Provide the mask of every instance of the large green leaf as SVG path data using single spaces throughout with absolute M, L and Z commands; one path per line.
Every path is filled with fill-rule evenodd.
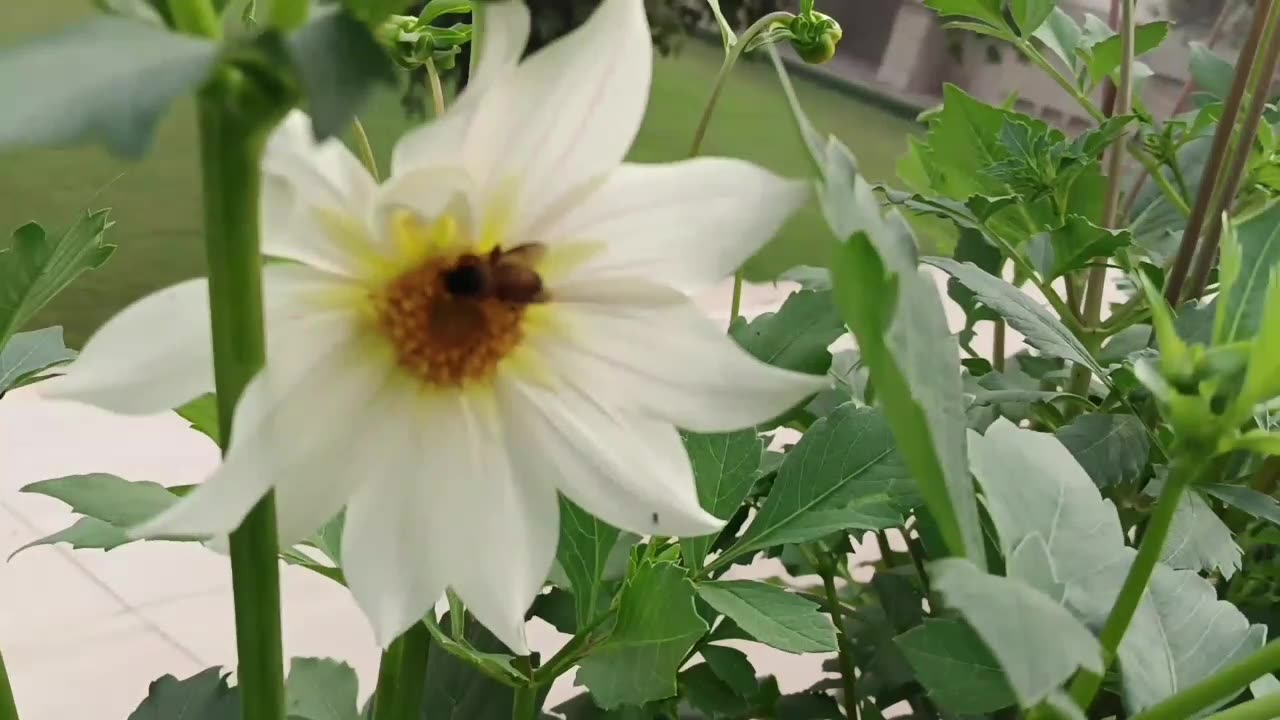
M 1198 492 L 1193 489 L 1182 494 L 1160 558 L 1162 562 L 1176 569 L 1187 569 L 1195 571 L 1220 572 L 1228 581 L 1241 564 L 1242 550 L 1234 541 L 1231 531 Z
M 0 50 L 0 96 L 10 99 L 0 119 L 0 148 L 18 146 L 59 146 L 99 140 L 118 155 L 140 157 L 148 147 L 158 119 L 173 101 L 194 91 L 207 77 L 218 49 L 215 43 L 188 35 L 173 33 L 152 24 L 108 16 L 99 16 L 57 34 Z
M 652 563 L 645 561 L 635 569 L 621 592 L 617 617 L 612 633 L 580 663 L 578 678 L 589 690 L 596 703 L 605 710 L 626 704 L 636 705 L 676 694 L 676 675 L 688 652 L 709 628 L 695 608 L 695 589 L 685 570 L 669 562 Z
M 729 618 L 756 640 L 781 650 L 795 653 L 835 651 L 836 647 L 835 628 L 830 619 L 816 604 L 776 586 L 754 581 L 738 580 L 705 582 L 698 585 L 698 595 L 715 609 Z
M 586 628 L 609 601 L 602 579 L 608 559 L 620 533 L 617 529 L 599 520 L 561 496 L 560 501 L 560 535 L 557 558 L 569 580 L 574 595 L 578 626 Z
M 1061 227 L 1033 236 L 1028 247 L 1028 255 L 1044 281 L 1049 282 L 1070 272 L 1086 267 L 1093 257 L 1110 257 L 1118 250 L 1132 244 L 1132 239 L 1128 231 L 1117 231 L 1099 227 L 1079 215 L 1069 215 Z
M 1230 505 L 1259 519 L 1266 520 L 1274 524 L 1280 525 L 1280 503 L 1273 497 L 1247 487 L 1222 484 L 1210 484 L 1200 487 L 1204 492 Z
M 742 536 L 722 557 L 727 559 L 779 544 L 809 541 L 837 531 L 851 528 L 878 529 L 902 524 L 902 510 L 896 507 L 908 473 L 895 450 L 891 429 L 880 411 L 848 403 L 816 422 L 785 457 L 767 498 Z
M 1039 40 L 1056 55 L 1070 69 L 1074 70 L 1079 60 L 1075 50 L 1082 40 L 1082 31 L 1079 25 L 1073 18 L 1060 8 L 1054 8 L 1046 20 L 1034 33 L 1034 37 Z
M 139 706 L 129 715 L 128 720 L 240 720 L 241 712 L 238 688 L 230 687 L 221 667 L 211 667 L 181 681 L 171 675 L 166 675 L 151 683 L 147 696 Z
M 856 337 L 866 366 L 901 453 L 951 552 L 981 559 L 982 542 L 972 484 L 966 469 L 963 438 L 964 417 L 958 348 L 948 329 L 945 314 L 934 282 L 917 268 L 911 233 L 896 215 L 890 224 L 883 220 L 866 184 L 857 175 L 828 180 L 823 202 L 832 228 L 841 240 L 833 255 L 833 275 L 840 310 Z
M 997 28 L 1005 28 L 1002 0 L 926 0 L 926 6 L 933 10 L 943 17 L 954 18 L 958 17 L 975 19 Z
M 825 374 L 831 365 L 831 355 L 827 347 L 846 330 L 835 308 L 831 292 L 802 290 L 791 294 L 777 312 L 761 314 L 748 322 L 736 322 L 731 334 L 743 348 L 762 361 L 781 368 L 812 374 Z
M 434 641 L 428 655 L 422 717 L 431 720 L 507 720 L 511 718 L 514 694 L 512 687 L 489 676 L 470 663 L 447 651 Z M 508 649 L 478 622 L 467 616 L 462 640 L 477 651 L 496 657 Z M 450 614 L 445 614 L 440 623 L 447 628 L 452 625 Z
M 127 529 L 149 519 L 176 502 L 179 497 L 162 486 L 149 482 L 133 482 L 109 474 L 98 473 L 94 474 L 70 476 L 36 482 L 23 487 L 20 491 L 48 496 L 67 503 L 73 512 L 84 516 L 67 528 L 36 540 L 16 550 L 15 554 L 31 547 L 66 542 L 76 549 L 97 549 L 110 550 L 133 541 L 127 534 Z
M 1018 29 L 1018 34 L 1022 37 L 1029 37 L 1042 26 L 1056 7 L 1054 0 L 1010 0 L 1009 5 L 1010 12 Z
M 14 231 L 10 247 L 0 251 L 0 348 L 4 347 L 12 336 L 29 322 L 36 312 L 74 280 L 81 272 L 98 267 L 109 257 L 115 246 L 103 244 L 103 234 L 107 226 L 107 210 L 87 214 L 59 237 L 49 237 L 41 226 L 31 222 Z M 5 97 L 22 97 L 11 93 Z M 0 129 L 5 121 L 0 118 Z
M 345 131 L 358 110 L 373 88 L 378 84 L 389 85 L 396 81 L 390 58 L 376 41 L 369 27 L 345 11 L 317 12 L 316 17 L 291 36 L 288 42 L 288 52 L 299 74 L 317 137 L 323 139 Z
M 351 665 L 331 659 L 313 658 L 294 658 L 291 662 L 286 685 L 287 703 L 286 714 L 289 720 L 360 720 L 360 714 L 357 708 L 358 679 Z
M 895 641 L 933 701 L 952 712 L 962 714 L 984 714 L 1012 705 L 1016 700 L 1003 671 L 989 649 L 969 625 L 951 619 L 928 619 L 922 624 L 896 637 Z
M 716 434 L 684 433 L 683 440 L 692 464 L 700 503 L 706 511 L 726 521 L 736 512 L 753 486 L 760 468 L 764 447 L 763 441 L 752 429 L 732 433 Z M 716 535 L 681 538 L 682 554 L 687 564 L 695 570 L 700 569 Z
M 748 697 L 758 690 L 760 684 L 754 667 L 744 652 L 735 648 L 717 645 L 704 645 L 699 651 L 713 673 L 732 689 L 741 696 Z
M 1099 488 L 1136 479 L 1146 465 L 1150 450 L 1150 440 L 1142 421 L 1137 416 L 1125 414 L 1084 413 L 1055 432 L 1055 436 L 1063 444 Z
M 1189 65 L 1190 71 L 1197 92 L 1206 93 L 1216 99 L 1223 100 L 1228 97 L 1235 73 L 1233 65 L 1201 42 L 1190 42 Z
M 14 334 L 7 343 L 0 347 L 0 397 L 9 390 L 26 384 L 41 373 L 55 366 L 73 360 L 76 354 L 64 345 L 62 327 L 55 326 L 34 331 Z
M 972 290 L 979 299 L 1006 319 L 1011 326 L 1025 336 L 1027 343 L 1044 354 L 1069 360 L 1086 366 L 1099 377 L 1105 377 L 1106 373 L 1069 329 L 1040 303 L 1006 281 L 983 271 L 970 263 L 960 264 L 948 258 L 931 257 L 924 261 L 941 269 Z
M 930 570 L 933 586 L 947 606 L 959 611 L 998 661 L 1020 706 L 1032 707 L 1055 691 L 1080 668 L 1099 674 L 1103 668 L 1101 649 L 1093 635 L 1064 608 L 1047 596 L 1018 580 L 987 574 L 965 559 L 949 558 L 932 563 Z
M 1108 29 L 1103 39 L 1097 39 L 1101 32 L 1095 34 L 1092 44 L 1083 43 L 1076 49 L 1084 59 L 1087 71 L 1093 83 L 1098 83 L 1118 69 L 1122 62 L 1122 44 L 1120 36 Z M 1134 33 L 1134 57 L 1138 57 L 1157 48 L 1164 40 L 1170 29 L 1170 23 L 1161 21 L 1136 25 Z M 1086 31 L 1090 30 L 1090 23 L 1086 22 Z
M 1223 335 L 1221 340 L 1224 344 L 1249 339 L 1258 331 L 1263 313 L 1268 284 L 1272 271 L 1280 262 L 1280 203 L 1238 225 L 1236 231 L 1241 253 L 1240 270 L 1227 296 L 1223 320 Z

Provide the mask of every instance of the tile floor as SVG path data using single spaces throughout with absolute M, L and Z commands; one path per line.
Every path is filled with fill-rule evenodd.
M 235 653 L 228 564 L 224 558 L 198 546 L 173 543 L 139 543 L 108 552 L 67 550 L 65 546 L 33 548 L 0 563 L 0 640 L 24 720 L 123 720 L 145 695 L 150 681 L 167 672 L 184 677 L 210 665 L 233 665 Z M 217 462 L 216 448 L 174 415 L 126 419 L 77 404 L 45 401 L 30 388 L 10 393 L 0 404 L 0 557 L 70 523 L 71 515 L 58 500 L 16 492 L 20 487 L 38 480 L 85 472 L 111 472 L 131 479 L 173 484 L 198 482 Z M 378 653 L 363 620 L 343 588 L 306 571 L 285 566 L 283 576 L 285 650 L 289 656 L 329 656 L 343 659 L 358 669 L 363 693 L 369 693 L 375 678 Z M 744 643 L 762 671 L 777 673 L 785 692 L 805 688 L 820 674 L 821 657 L 799 657 Z M 743 314 L 753 315 L 775 308 L 791 289 L 759 285 L 747 290 Z M 710 315 L 727 317 L 728 284 L 703 299 Z M 538 649 L 550 649 L 563 640 L 544 624 L 534 629 L 532 641 Z M 568 677 L 554 689 L 553 702 L 575 693 Z

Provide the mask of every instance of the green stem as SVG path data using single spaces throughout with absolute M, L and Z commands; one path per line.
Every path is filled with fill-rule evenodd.
M 19 717 L 16 705 L 4 660 L 2 655 L 0 655 L 0 720 L 18 720 Z
M 838 659 L 844 694 L 845 713 L 847 720 L 857 720 L 856 681 L 855 668 L 848 651 L 849 642 L 843 620 L 843 608 L 834 581 L 834 571 L 829 562 L 822 562 L 820 570 L 827 602 L 827 609 L 836 628 L 838 648 Z
M 306 22 L 310 0 L 271 0 L 268 21 L 269 26 L 285 30 L 292 30 L 302 26 Z
M 480 49 L 482 45 L 482 36 L 485 10 L 483 2 L 473 1 L 471 5 L 471 24 L 470 45 L 468 63 L 468 78 L 475 78 L 480 59 Z
M 1131 718 L 1131 720 L 1181 720 L 1194 716 L 1205 708 L 1237 694 L 1253 681 L 1265 674 L 1280 668 L 1280 641 L 1273 641 L 1247 657 L 1225 668 L 1211 676 L 1178 692 Z M 1266 697 L 1280 697 L 1275 694 Z
M 511 716 L 512 720 L 538 720 L 540 713 L 539 686 L 533 683 L 514 688 L 512 712 Z M 532 664 L 529 656 L 523 656 L 515 659 L 518 668 L 524 671 L 525 676 L 532 678 L 533 674 Z
M 376 158 L 366 131 L 358 117 L 353 117 L 352 126 L 357 148 L 361 161 L 376 182 L 380 181 Z
M 219 17 L 210 0 L 168 0 L 168 6 L 176 27 L 180 32 L 215 39 L 221 37 L 222 29 Z
M 1138 551 L 1112 608 L 1099 635 L 1099 640 L 1104 656 L 1104 670 L 1113 661 L 1118 647 L 1138 607 L 1158 561 L 1169 533 L 1181 496 L 1186 487 L 1195 481 L 1202 471 L 1204 461 L 1196 460 L 1190 463 L 1175 467 L 1166 480 L 1154 508 L 1140 542 Z M 1087 711 L 1101 685 L 1102 676 L 1081 670 L 1071 685 L 1071 695 L 1079 706 Z
M 1199 298 L 1205 293 L 1218 253 L 1218 247 L 1223 226 L 1223 214 L 1230 212 L 1255 144 L 1258 129 L 1267 105 L 1266 99 L 1280 60 L 1280 11 L 1273 11 L 1269 18 L 1260 62 L 1255 63 L 1250 79 L 1244 119 L 1234 143 L 1228 168 L 1211 204 L 1211 211 L 1207 219 L 1208 228 L 1200 242 L 1189 277 L 1186 298 Z
M 220 431 L 224 446 L 232 436 L 233 411 L 245 387 L 265 362 L 265 347 L 258 225 L 261 156 L 268 132 L 277 117 L 275 111 L 253 112 L 249 106 L 256 99 L 242 76 L 225 69 L 200 93 L 198 108 L 215 381 Z M 283 720 L 284 700 L 277 532 L 273 494 L 269 492 L 229 537 L 239 666 L 237 673 L 245 720 Z
M 424 66 L 427 72 L 429 85 L 433 101 L 433 108 L 436 118 L 443 116 L 445 112 L 445 103 L 443 90 L 440 76 L 434 62 L 431 58 L 427 58 Z
M 1255 8 L 1249 35 L 1239 54 L 1233 82 L 1218 123 L 1210 153 L 1202 173 L 1194 207 L 1185 226 L 1177 254 L 1167 274 L 1164 292 L 1166 301 L 1176 308 L 1184 296 L 1185 285 L 1204 224 L 1214 203 L 1215 195 L 1220 185 L 1220 177 L 1229 153 L 1237 117 L 1244 99 L 1250 76 L 1257 57 L 1272 8 L 1272 0 L 1259 0 Z
M 1245 702 L 1210 716 L 1207 720 L 1273 720 L 1280 716 L 1280 694 L 1271 694 Z
M 383 653 L 379 670 L 378 683 L 374 695 L 373 720 L 416 720 L 421 716 L 431 641 L 430 633 L 422 623 L 416 623 L 397 639 Z
M 1134 55 L 1134 0 L 1121 0 L 1120 5 L 1120 25 L 1122 53 L 1119 82 L 1114 98 L 1114 104 L 1103 113 L 1112 117 L 1128 115 L 1132 105 L 1132 70 Z M 1100 326 L 1103 298 L 1106 285 L 1107 258 L 1101 257 L 1093 260 L 1086 282 L 1081 317 L 1085 329 L 1094 330 Z M 1104 227 L 1116 228 L 1123 174 L 1124 148 L 1128 142 L 1122 137 L 1107 152 L 1108 170 L 1103 222 Z M 1091 373 L 1086 365 L 1075 365 L 1068 391 L 1088 398 Z M 1090 332 L 1084 339 L 1091 353 L 1096 352 L 1099 338 Z
M 732 291 L 730 312 L 729 327 L 731 328 L 740 314 L 741 300 L 743 290 L 744 278 L 742 272 L 739 271 L 734 274 L 734 281 Z

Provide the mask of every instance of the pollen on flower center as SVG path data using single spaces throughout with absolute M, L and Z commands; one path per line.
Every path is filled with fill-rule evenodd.
M 543 246 L 526 245 L 504 250 L 497 248 L 484 255 L 468 253 L 434 257 L 393 279 L 375 297 L 378 326 L 393 345 L 400 365 L 431 386 L 454 387 L 491 377 L 501 361 L 515 349 L 523 337 L 522 320 L 528 305 L 547 300 L 540 276 L 532 267 L 542 255 Z

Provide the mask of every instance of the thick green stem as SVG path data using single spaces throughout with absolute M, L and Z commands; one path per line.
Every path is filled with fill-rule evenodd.
M 1138 551 L 1112 608 L 1099 635 L 1099 641 L 1103 651 L 1105 666 L 1109 667 L 1140 603 L 1163 549 L 1182 494 L 1187 486 L 1195 481 L 1202 471 L 1203 462 L 1197 460 L 1175 467 L 1166 480 L 1141 538 Z M 1079 706 L 1087 711 L 1101 685 L 1102 676 L 1081 670 L 1071 685 L 1071 695 Z
M 1272 0 L 1258 0 L 1249 35 L 1238 57 L 1235 76 L 1216 129 L 1213 144 L 1201 176 L 1195 204 L 1184 229 L 1178 252 L 1168 273 L 1164 291 L 1166 301 L 1175 308 L 1183 298 L 1186 281 L 1204 224 L 1213 205 L 1214 196 L 1220 185 L 1220 177 L 1228 155 L 1237 117 L 1244 98 L 1250 75 L 1267 26 L 1273 5 Z M 1159 172 L 1151 177 L 1160 177 Z
M 1206 720 L 1274 720 L 1280 716 L 1280 694 L 1271 694 L 1245 702 L 1210 716 Z
M 482 45 L 482 37 L 485 11 L 483 2 L 471 2 L 471 32 L 469 44 L 468 65 L 468 78 L 476 77 L 480 59 L 480 49 Z
M 732 290 L 730 312 L 729 325 L 730 329 L 740 314 L 742 293 L 743 291 L 744 279 L 743 275 L 740 271 L 735 273 Z
M 250 111 L 250 91 L 242 76 L 225 69 L 201 92 L 198 107 L 215 380 L 221 436 L 225 445 L 232 436 L 233 411 L 245 387 L 265 363 L 265 347 L 258 225 L 261 153 L 276 113 Z M 277 532 L 273 494 L 268 493 L 229 537 L 239 666 L 237 674 L 245 720 L 283 720 L 284 700 Z
M 1205 708 L 1237 694 L 1253 681 L 1265 674 L 1280 669 L 1280 641 L 1274 641 L 1252 654 L 1205 679 L 1180 691 L 1131 718 L 1131 720 L 1181 720 L 1192 717 Z M 1280 717 L 1278 713 L 1267 717 Z
M 825 561 L 819 569 L 823 580 L 827 609 L 836 628 L 838 648 L 838 660 L 844 694 L 845 713 L 847 720 L 857 720 L 858 715 L 857 710 L 856 679 L 855 667 L 848 651 L 850 641 L 846 634 L 843 618 L 843 608 L 834 581 L 834 568 Z
M 1208 228 L 1199 244 L 1185 294 L 1187 298 L 1199 298 L 1204 294 L 1216 260 L 1223 223 L 1223 214 L 1231 211 L 1239 187 L 1252 154 L 1259 126 L 1267 105 L 1266 100 L 1280 60 L 1280 11 L 1274 11 L 1270 14 L 1261 54 L 1261 61 L 1256 63 L 1251 75 L 1248 96 L 1241 102 L 1248 103 L 1244 121 L 1234 142 L 1229 165 L 1220 187 L 1214 196 L 1208 223 Z
M 540 713 L 539 685 L 532 683 L 514 688 L 512 712 L 511 716 L 512 720 L 538 720 Z M 528 655 L 515 658 L 515 665 L 524 675 L 532 680 L 534 673 L 531 659 Z
M 1112 117 L 1128 115 L 1132 106 L 1135 17 L 1134 19 L 1134 0 L 1121 0 L 1119 7 L 1119 31 L 1121 38 L 1122 56 L 1120 70 L 1120 80 L 1113 97 L 1115 102 L 1103 114 Z M 1101 311 L 1106 284 L 1107 258 L 1094 258 L 1087 278 L 1081 316 L 1082 325 L 1090 331 L 1101 325 Z M 1128 138 L 1122 137 L 1108 151 L 1107 190 L 1105 198 L 1103 224 L 1107 228 L 1116 228 L 1123 174 L 1124 149 Z M 1087 398 L 1091 375 L 1087 366 L 1075 365 L 1068 391 Z M 1095 334 L 1085 336 L 1086 346 L 1092 352 L 1096 352 L 1099 341 Z
M 0 655 L 0 720 L 18 720 L 19 717 L 16 705 L 4 660 L 2 655 Z
M 384 651 L 379 668 L 378 683 L 374 693 L 373 720 L 416 720 L 421 716 L 431 638 L 428 629 L 422 623 L 416 623 L 397 639 Z

